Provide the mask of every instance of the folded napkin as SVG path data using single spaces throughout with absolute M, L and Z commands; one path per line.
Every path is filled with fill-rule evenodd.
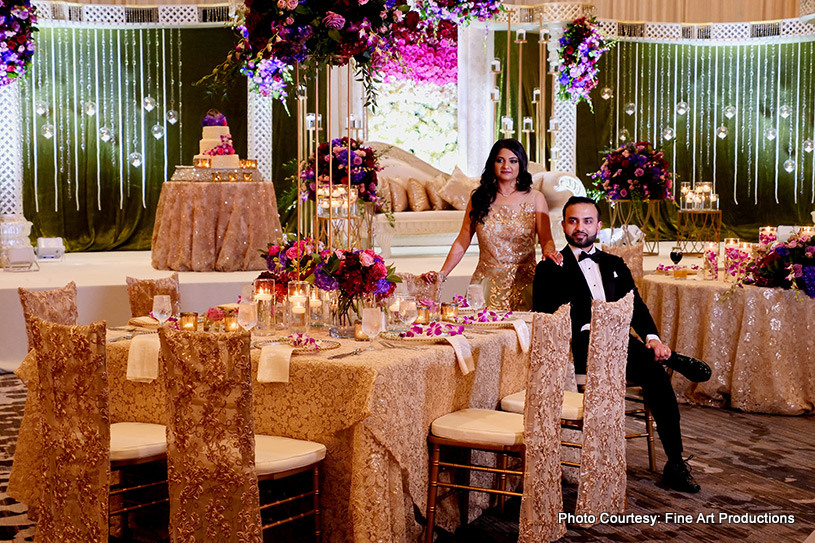
M 512 321 L 513 328 L 515 329 L 518 339 L 518 341 L 523 353 L 528 353 L 530 345 L 530 333 L 529 328 L 525 321 L 520 319 L 517 319 Z
M 126 378 L 131 381 L 146 383 L 150 383 L 156 379 L 158 375 L 158 362 L 160 346 L 159 338 L 157 334 L 141 334 L 133 338 L 129 349 Z
M 142 316 L 140 317 L 133 317 L 128 321 L 128 325 L 142 328 L 151 329 L 157 329 L 159 325 L 159 321 L 149 316 Z
M 451 345 L 454 349 L 459 366 L 463 374 L 466 375 L 474 370 L 474 360 L 472 354 L 472 348 L 467 338 L 462 335 L 457 335 L 453 336 L 446 336 L 445 338 Z
M 292 353 L 294 348 L 288 345 L 282 344 L 264 346 L 261 350 L 257 374 L 257 382 L 262 383 L 278 382 L 289 383 L 289 366 Z

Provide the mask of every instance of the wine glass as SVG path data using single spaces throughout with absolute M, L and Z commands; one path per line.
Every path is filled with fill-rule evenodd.
M 670 254 L 670 258 L 672 262 L 677 266 L 682 259 L 683 255 L 681 246 L 677 245 L 672 247 Z
M 418 317 L 418 312 L 417 303 L 414 296 L 402 296 L 399 301 L 398 316 L 400 321 L 407 327 L 414 323 Z
M 476 311 L 481 310 L 485 305 L 483 286 L 476 284 L 468 286 L 466 298 L 469 307 Z
M 238 303 L 238 323 L 244 330 L 248 331 L 252 329 L 256 326 L 258 321 L 257 308 L 254 303 L 244 302 Z
M 172 314 L 172 309 L 171 300 L 169 295 L 154 295 L 153 300 L 152 315 L 157 321 L 158 319 L 160 325 L 164 324 Z
M 367 349 L 368 350 L 372 349 L 373 342 L 380 333 L 384 331 L 384 316 L 381 308 L 377 307 L 371 308 L 362 308 L 362 330 L 368 337 L 371 343 L 369 345 Z

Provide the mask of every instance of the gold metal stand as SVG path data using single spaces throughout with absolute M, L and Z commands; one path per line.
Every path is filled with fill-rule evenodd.
M 634 240 L 630 236 L 627 226 L 634 224 L 640 227 L 645 234 L 644 247 L 644 254 L 653 255 L 659 255 L 659 231 L 660 221 L 659 204 L 662 200 L 617 200 L 609 202 L 611 223 L 612 230 L 617 226 L 623 227 L 622 245 L 632 245 Z

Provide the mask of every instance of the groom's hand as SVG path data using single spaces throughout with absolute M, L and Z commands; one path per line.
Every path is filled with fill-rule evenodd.
M 646 343 L 646 347 L 653 350 L 656 361 L 664 361 L 668 359 L 672 354 L 671 349 L 656 339 L 651 339 Z

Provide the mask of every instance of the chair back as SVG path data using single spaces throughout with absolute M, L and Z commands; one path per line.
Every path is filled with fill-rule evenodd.
M 635 245 L 618 247 L 601 244 L 601 251 L 621 257 L 631 273 L 638 290 L 640 288 L 644 277 L 643 259 L 644 243 L 639 243 Z
M 127 287 L 131 311 L 131 317 L 135 317 L 148 316 L 152 310 L 153 301 L 153 297 L 157 295 L 169 295 L 171 300 L 174 315 L 180 314 L 180 290 L 178 277 L 178 273 L 173 273 L 171 276 L 159 279 L 139 279 L 131 277 L 126 278 Z
M 179 331 L 161 327 L 159 334 L 166 375 L 168 482 L 170 501 L 170 533 L 172 542 L 262 542 L 257 479 L 254 464 L 255 444 L 252 407 L 250 336 L 247 332 L 229 333 L 207 333 Z
M 77 291 L 76 284 L 72 281 L 62 288 L 42 291 L 35 291 L 19 287 L 18 292 L 24 315 L 29 349 L 33 348 L 32 339 L 32 321 L 35 316 L 53 323 L 65 325 L 76 325 L 78 320 L 77 299 Z
M 624 418 L 625 372 L 627 361 L 629 331 L 633 310 L 633 291 L 615 303 L 593 300 L 587 363 L 586 384 L 584 395 L 584 437 L 579 478 L 578 496 L 575 510 L 576 514 L 595 515 L 598 519 L 601 513 L 619 513 L 625 509 L 626 468 Z
M 40 425 L 44 448 L 42 458 L 42 490 L 40 494 L 36 541 L 86 542 L 91 541 L 108 541 L 108 493 L 110 477 L 110 463 L 109 459 L 110 437 L 105 339 L 105 322 L 99 322 L 86 326 L 70 326 L 48 322 L 35 317 L 31 321 L 39 384 L 37 391 L 41 408 Z
M 554 314 L 535 313 L 533 323 L 532 346 L 526 391 L 524 419 L 525 467 L 523 493 L 521 504 L 519 530 L 519 543 L 528 543 L 557 540 L 566 532 L 565 523 L 558 521 L 558 513 L 563 511 L 561 484 L 560 445 L 561 441 L 560 424 L 565 372 L 570 362 L 571 321 L 569 304 L 560 307 Z
M 438 303 L 440 300 L 442 282 L 438 274 L 434 282 L 428 283 L 420 276 L 405 272 L 401 272 L 396 275 L 400 277 L 408 295 L 414 296 L 419 303 L 424 299 L 431 300 Z

